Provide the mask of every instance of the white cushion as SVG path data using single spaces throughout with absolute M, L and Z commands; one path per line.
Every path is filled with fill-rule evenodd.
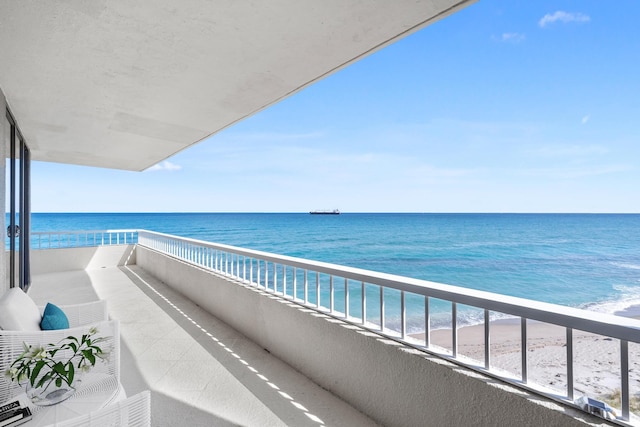
M 23 291 L 19 288 L 10 288 L 0 299 L 0 329 L 15 331 L 40 331 L 41 314 L 39 309 L 31 298 Z

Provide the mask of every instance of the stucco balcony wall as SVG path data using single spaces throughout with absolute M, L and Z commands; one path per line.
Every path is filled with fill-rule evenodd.
M 146 248 L 138 246 L 136 257 L 138 266 L 190 299 L 314 381 L 386 426 L 465 425 L 485 426 L 508 425 L 581 426 L 588 425 L 606 425 L 604 421 L 572 408 L 548 400 L 444 360 L 426 354 L 352 325 L 251 287 Z
M 82 270 L 135 264 L 135 245 L 113 245 L 111 246 L 103 246 L 64 248 L 31 251 L 31 271 L 32 275 L 36 275 L 69 271 Z

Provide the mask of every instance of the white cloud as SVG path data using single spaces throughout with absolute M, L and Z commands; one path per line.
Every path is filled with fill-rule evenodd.
M 554 23 L 558 21 L 565 23 L 574 22 L 590 22 L 590 17 L 582 13 L 571 13 L 563 11 L 557 11 L 552 14 L 547 14 L 542 18 L 540 19 L 539 24 L 540 27 L 544 27 L 549 24 Z
M 525 39 L 525 35 L 520 33 L 503 33 L 501 36 L 497 37 L 492 37 L 495 38 L 493 39 L 498 41 L 510 43 L 515 43 L 513 44 L 519 43 Z
M 180 170 L 183 168 L 179 165 L 177 165 L 168 161 L 164 161 L 162 162 L 157 164 L 146 170 L 151 171 L 163 171 L 161 170 L 170 171 L 175 171 Z
M 588 114 L 584 116 L 581 121 L 582 124 L 586 124 L 590 119 L 590 115 Z

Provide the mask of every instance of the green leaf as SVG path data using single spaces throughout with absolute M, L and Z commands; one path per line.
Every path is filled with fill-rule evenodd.
M 53 366 L 52 370 L 58 374 L 64 376 L 66 376 L 66 370 L 64 365 L 62 362 L 58 362 Z
M 36 388 L 40 387 L 46 382 L 52 379 L 53 378 L 53 374 L 50 372 L 49 372 L 44 375 L 43 375 L 35 386 Z
M 97 354 L 98 354 L 98 355 L 103 353 L 102 349 L 100 347 L 94 346 L 89 347 Z
M 41 370 L 45 365 L 45 360 L 41 360 L 36 363 L 36 364 L 29 378 L 29 380 L 32 386 L 34 384 Z
M 95 357 L 92 351 L 90 350 L 82 350 L 82 353 L 86 359 L 90 362 L 92 366 L 94 366 L 96 361 Z
M 74 367 L 72 363 L 69 363 L 68 374 L 67 378 L 66 379 L 68 384 L 70 385 L 73 383 L 75 372 Z

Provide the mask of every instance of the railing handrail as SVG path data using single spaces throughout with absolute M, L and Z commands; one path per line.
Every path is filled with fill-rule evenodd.
M 79 235 L 84 234 L 110 233 L 136 233 L 140 230 L 136 229 L 100 229 L 96 230 L 90 229 L 92 230 L 72 230 L 50 231 L 30 231 L 31 236 L 37 235 L 70 234 L 75 234 Z
M 640 343 L 640 320 L 564 306 L 517 297 L 466 288 L 380 272 L 294 257 L 210 242 L 146 230 L 138 230 L 138 233 L 147 233 L 201 246 L 230 252 L 235 254 L 319 272 L 354 280 L 440 299 L 538 321 L 633 342 Z

